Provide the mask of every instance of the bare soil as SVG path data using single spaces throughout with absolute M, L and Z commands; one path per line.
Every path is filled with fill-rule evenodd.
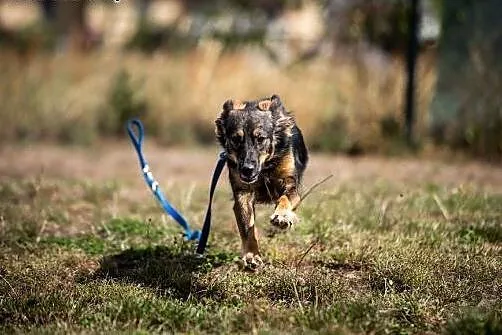
M 347 184 L 386 183 L 400 187 L 408 187 L 430 184 L 446 187 L 469 187 L 492 193 L 502 193 L 502 167 L 477 161 L 465 161 L 449 162 L 438 160 L 403 157 L 397 158 L 366 156 L 354 158 L 338 155 L 311 154 L 310 162 L 305 175 L 305 184 L 309 185 L 328 175 L 333 174 L 330 184 Z M 122 183 L 127 189 L 139 187 L 143 182 L 139 170 L 137 156 L 131 145 L 126 142 L 112 143 L 108 142 L 98 146 L 88 147 L 69 147 L 44 144 L 6 146 L 0 149 L 0 178 L 27 178 L 41 175 L 48 178 L 58 178 L 84 180 L 92 182 L 102 182 L 113 181 Z M 205 186 L 209 181 L 217 158 L 218 148 L 214 147 L 204 148 L 170 148 L 160 147 L 154 144 L 147 144 L 144 151 L 151 168 L 160 184 L 169 183 L 194 183 Z

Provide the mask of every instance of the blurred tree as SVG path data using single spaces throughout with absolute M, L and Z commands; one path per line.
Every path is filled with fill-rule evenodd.
M 131 79 L 130 73 L 126 69 L 121 69 L 115 76 L 114 81 L 108 93 L 108 108 L 101 114 L 98 124 L 99 128 L 102 133 L 108 135 L 108 134 L 123 135 L 123 127 L 127 120 L 134 118 L 147 118 L 148 106 L 143 97 L 139 94 L 139 90 L 134 84 Z M 158 127 L 150 127 L 155 129 Z
M 86 51 L 96 45 L 99 39 L 96 34 L 92 32 L 86 21 L 86 12 L 89 2 L 84 0 L 64 1 L 42 0 L 40 4 L 44 19 L 46 23 L 57 35 L 57 45 L 60 50 L 67 51 Z
M 252 44 L 263 46 L 268 24 L 282 14 L 286 8 L 299 8 L 304 1 L 298 0 L 257 0 L 252 2 L 241 0 L 218 0 L 214 1 L 196 0 L 178 0 L 182 14 L 173 23 L 166 27 L 159 27 L 152 24 L 148 19 L 147 13 L 151 0 L 138 0 L 139 22 L 137 30 L 125 47 L 142 50 L 148 53 L 161 49 L 166 49 L 172 52 L 182 52 L 197 46 L 202 39 L 211 38 L 222 43 L 224 50 L 232 50 L 240 46 Z
M 138 9 L 138 15 L 139 25 L 142 25 L 147 20 L 147 16 L 148 10 L 152 1 L 153 0 L 139 0 L 137 1 Z
M 40 4 L 42 11 L 43 16 L 45 21 L 49 22 L 53 22 L 56 18 L 56 14 L 57 3 L 56 1 L 48 0 L 43 0 L 39 2 L 41 3 Z

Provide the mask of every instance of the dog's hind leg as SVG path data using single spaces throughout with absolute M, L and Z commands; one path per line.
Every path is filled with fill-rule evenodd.
M 257 231 L 255 225 L 254 200 L 254 194 L 249 192 L 244 193 L 237 193 L 235 196 L 234 211 L 240 236 L 241 236 L 242 244 L 243 262 L 245 267 L 253 270 L 259 267 L 263 264 L 259 252 Z

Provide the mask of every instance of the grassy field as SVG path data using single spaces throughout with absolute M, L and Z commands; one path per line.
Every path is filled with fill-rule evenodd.
M 141 181 L 132 150 L 125 145 L 105 150 L 101 148 L 94 157 L 83 149 L 33 149 L 2 150 L 10 166 L 0 165 L 0 332 L 64 333 L 69 332 L 296 333 L 405 333 L 494 334 L 502 332 L 502 201 L 499 169 L 484 166 L 370 158 L 355 160 L 340 157 L 314 156 L 306 179 L 309 184 L 330 169 L 336 177 L 322 186 L 305 200 L 299 211 L 302 221 L 294 230 L 278 235 L 269 234 L 267 218 L 273 208 L 259 207 L 257 222 L 262 233 L 261 244 L 266 266 L 255 274 L 243 271 L 239 264 L 239 240 L 234 224 L 227 182 L 223 179 L 214 204 L 215 217 L 206 258 L 194 258 L 192 244 L 184 241 L 173 221 L 165 217 Z M 214 155 L 207 153 L 177 152 L 178 159 L 205 161 L 197 170 L 175 174 L 177 163 L 167 159 L 166 150 L 149 148 L 161 184 L 171 199 L 194 224 L 200 224 L 206 204 L 206 178 L 210 173 Z M 72 169 L 60 163 L 71 154 L 75 165 Z M 85 180 L 86 168 L 96 171 Z M 446 170 L 450 179 L 441 176 L 440 170 Z M 122 165 L 122 174 L 111 163 Z M 165 164 L 161 170 L 158 158 Z M 99 168 L 92 165 L 97 159 Z

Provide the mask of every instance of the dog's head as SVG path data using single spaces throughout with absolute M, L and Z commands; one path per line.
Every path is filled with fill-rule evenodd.
M 292 128 L 294 124 L 294 120 L 285 109 L 278 95 L 274 95 L 269 98 L 244 102 L 229 100 L 224 103 L 222 112 L 216 122 L 216 134 L 218 140 L 227 153 L 228 157 L 237 167 L 241 181 L 251 184 L 257 180 L 264 165 L 274 154 L 279 138 L 290 137 Z

